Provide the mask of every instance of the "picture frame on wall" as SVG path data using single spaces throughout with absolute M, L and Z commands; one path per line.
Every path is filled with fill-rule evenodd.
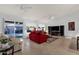
M 75 22 L 69 22 L 68 25 L 68 30 L 71 31 L 75 31 Z

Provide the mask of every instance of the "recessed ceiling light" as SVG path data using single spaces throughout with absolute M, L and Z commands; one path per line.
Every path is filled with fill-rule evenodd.
M 54 16 L 51 16 L 50 19 L 53 20 L 54 18 Z

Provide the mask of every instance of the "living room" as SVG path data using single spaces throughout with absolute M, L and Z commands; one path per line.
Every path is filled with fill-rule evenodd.
M 12 55 L 14 50 L 14 56 L 15 55 L 58 55 L 56 54 L 61 55 L 65 54 L 72 55 L 79 54 L 78 47 L 78 40 L 77 42 L 79 34 L 78 31 L 79 33 L 79 28 L 78 24 L 79 25 L 78 21 L 79 17 L 78 18 L 79 12 L 78 14 L 79 10 L 79 5 L 75 4 L 43 4 L 45 5 L 41 4 L 10 4 L 12 5 L 6 4 L 8 5 L 5 4 L 1 5 L 0 6 L 0 37 L 2 38 L 6 37 L 10 39 L 14 45 L 14 49 L 12 47 Z M 10 52 L 6 53 L 3 53 L 5 52 L 1 51 L 1 54 L 7 54 Z M 1 48 L 3 46 L 1 45 L 0 45 Z M 33 32 L 34 31 L 36 32 Z M 2 41 L 1 42 L 2 44 Z

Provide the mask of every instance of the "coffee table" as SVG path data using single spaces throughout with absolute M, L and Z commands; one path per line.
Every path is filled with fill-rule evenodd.
M 2 53 L 2 55 L 10 55 L 8 54 L 6 53 L 11 50 L 11 53 L 9 54 L 13 55 L 14 53 L 14 46 L 15 45 L 11 44 L 7 47 L 3 48 L 0 47 L 0 53 Z

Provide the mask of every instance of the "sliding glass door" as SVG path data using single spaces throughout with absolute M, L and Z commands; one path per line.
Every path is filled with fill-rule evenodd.
M 20 26 L 15 26 L 15 36 L 18 37 L 23 37 L 23 26 L 18 25 Z
M 21 22 L 14 22 L 10 21 L 8 22 L 9 21 L 5 22 L 4 31 L 5 35 L 9 35 L 7 36 L 12 37 L 22 38 L 23 36 L 23 23 Z M 11 23 L 10 24 L 10 22 L 11 22 Z
M 9 36 L 12 37 L 14 37 L 14 33 L 15 35 L 14 30 L 14 26 L 10 24 L 8 26 L 7 24 L 4 28 L 4 33 Z

